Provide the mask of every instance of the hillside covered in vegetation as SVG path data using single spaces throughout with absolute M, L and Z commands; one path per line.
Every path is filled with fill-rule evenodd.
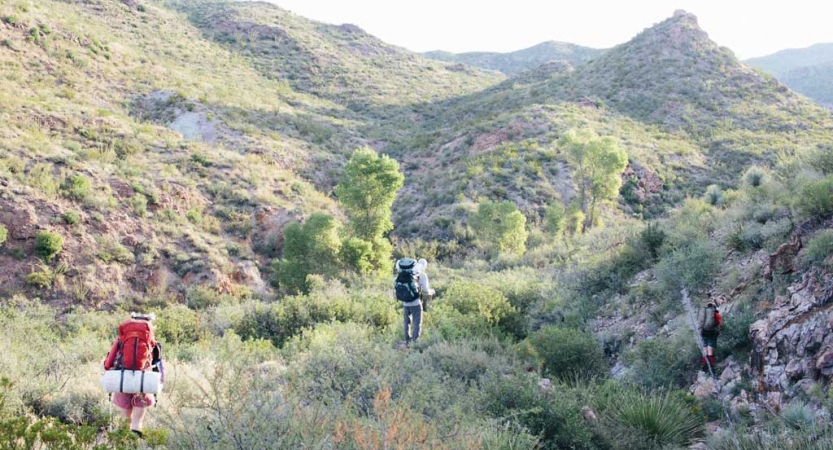
M 0 359 L 0 448 L 118 448 L 515 449 L 830 448 L 833 362 L 833 147 L 833 118 L 828 111 L 745 65 L 709 39 L 693 15 L 682 11 L 602 54 L 570 48 L 577 61 L 549 57 L 504 75 L 456 60 L 439 61 L 386 44 L 353 25 L 328 25 L 305 19 L 269 3 L 216 0 L 11 0 L 0 2 L 0 323 L 7 337 Z M 155 312 L 157 338 L 164 343 L 168 379 L 141 443 L 111 414 L 97 378 L 118 324 L 131 311 Z M 423 338 L 410 346 L 403 345 L 402 306 L 393 298 L 393 261 L 404 256 L 425 258 L 436 295 L 423 317 Z M 700 353 L 682 292 L 698 307 L 709 299 L 720 305 L 726 324 L 718 343 L 714 378 L 700 371 Z

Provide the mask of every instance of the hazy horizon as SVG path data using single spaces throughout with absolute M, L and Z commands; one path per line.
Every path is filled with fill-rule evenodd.
M 741 59 L 765 56 L 782 50 L 807 47 L 814 44 L 833 42 L 833 28 L 826 23 L 833 14 L 833 2 L 826 4 L 817 1 L 799 0 L 788 3 L 764 3 L 745 0 L 731 2 L 712 0 L 682 0 L 672 3 L 665 0 L 647 0 L 639 2 L 616 2 L 612 0 L 592 0 L 566 6 L 532 0 L 519 0 L 486 8 L 474 0 L 426 0 L 418 3 L 386 2 L 382 0 L 353 0 L 349 2 L 330 0 L 267 0 L 307 18 L 332 24 L 353 23 L 386 42 L 417 52 L 441 50 L 457 53 L 478 51 L 493 52 L 509 52 L 527 48 L 546 41 L 559 41 L 595 48 L 609 48 L 628 41 L 642 30 L 669 17 L 679 8 L 697 15 L 701 27 L 720 45 L 728 47 Z

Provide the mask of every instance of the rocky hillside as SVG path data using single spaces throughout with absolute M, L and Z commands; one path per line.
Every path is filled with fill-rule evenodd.
M 380 138 L 392 133 L 376 120 L 391 105 L 425 102 L 479 90 L 496 77 L 452 70 L 382 43 L 354 27 L 333 27 L 299 18 L 267 4 L 219 4 L 215 2 L 142 2 L 105 0 L 92 2 L 18 2 L 0 6 L 2 37 L 0 59 L 5 68 L 0 99 L 0 177 L 2 181 L 0 215 L 10 234 L 0 253 L 3 267 L 0 283 L 4 295 L 24 291 L 68 305 L 100 305 L 113 302 L 164 301 L 167 296 L 184 296 L 189 286 L 205 282 L 226 292 L 242 290 L 269 293 L 263 272 L 280 247 L 280 227 L 315 210 L 341 214 L 329 193 L 336 181 L 346 153 L 361 145 L 385 146 Z M 40 264 L 35 238 L 40 231 L 61 235 L 64 249 L 51 265 Z
M 572 66 L 577 66 L 601 55 L 605 51 L 563 42 L 547 41 L 525 49 L 507 53 L 485 52 L 469 52 L 457 54 L 443 51 L 434 51 L 425 53 L 424 56 L 436 60 L 467 65 L 500 72 L 512 76 L 528 70 L 534 69 L 544 64 L 554 61 L 560 61 L 565 62 Z
M 630 156 L 638 194 L 623 201 L 625 210 L 655 214 L 689 194 L 703 191 L 709 184 L 734 185 L 745 167 L 753 163 L 770 164 L 785 155 L 825 142 L 833 129 L 830 112 L 804 99 L 773 79 L 761 75 L 737 61 L 733 54 L 710 40 L 693 15 L 679 10 L 674 16 L 646 30 L 628 42 L 573 70 L 562 64 L 550 64 L 508 80 L 484 92 L 444 102 L 436 111 L 436 119 L 428 124 L 421 147 L 414 152 L 428 159 L 415 165 L 414 178 L 420 180 L 423 173 L 433 174 L 400 198 L 400 218 L 435 219 L 457 210 L 458 218 L 478 198 L 510 199 L 519 204 L 534 221 L 540 218 L 540 206 L 557 200 L 568 204 L 572 196 L 572 182 L 554 143 L 565 130 L 585 126 L 617 137 Z M 426 190 L 434 194 L 420 199 Z

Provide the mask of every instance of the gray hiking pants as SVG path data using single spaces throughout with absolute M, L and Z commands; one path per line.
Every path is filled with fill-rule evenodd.
M 422 305 L 421 304 L 414 306 L 404 306 L 404 333 L 406 342 L 417 341 L 420 335 L 421 327 Z M 412 329 L 408 329 L 412 323 Z

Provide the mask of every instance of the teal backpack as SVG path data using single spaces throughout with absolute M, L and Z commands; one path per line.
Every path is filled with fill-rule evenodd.
M 410 258 L 404 258 L 397 261 L 398 274 L 394 284 L 396 299 L 404 303 L 412 302 L 420 298 L 420 289 L 414 271 L 417 261 Z

